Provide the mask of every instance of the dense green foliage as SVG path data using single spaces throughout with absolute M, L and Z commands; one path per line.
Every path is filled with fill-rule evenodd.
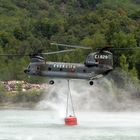
M 0 3 L 0 53 L 19 53 L 23 54 L 37 51 L 39 49 L 46 51 L 52 51 L 56 49 L 54 46 L 50 46 L 48 42 L 56 42 L 61 43 L 81 45 L 90 46 L 94 48 L 100 47 L 104 47 L 106 45 L 111 44 L 115 47 L 128 47 L 140 47 L 140 4 L 139 0 L 68 0 L 70 1 L 62 0 L 21 0 L 1 0 Z M 23 57 L 16 58 L 10 56 L 4 57 L 4 56 L 0 58 L 0 80 L 8 80 L 15 79 L 19 80 L 23 79 L 27 80 L 27 76 L 23 72 L 24 68 L 26 67 L 29 62 L 29 58 Z M 138 74 L 140 79 L 140 51 L 128 51 L 126 52 L 119 52 L 115 53 L 115 64 L 125 70 L 131 73 L 132 76 L 137 76 Z M 79 62 L 83 62 L 88 52 L 84 52 L 80 50 L 76 50 L 79 52 L 75 52 L 68 54 L 48 56 L 47 60 L 48 59 L 54 61 L 64 61 Z

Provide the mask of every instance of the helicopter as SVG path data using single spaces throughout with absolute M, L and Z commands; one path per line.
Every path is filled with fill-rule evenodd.
M 85 47 L 72 45 L 53 43 L 50 44 L 52 45 L 63 46 L 71 48 L 75 48 L 74 49 L 70 49 L 58 51 L 54 52 L 42 53 L 33 54 L 31 57 L 31 61 L 27 68 L 24 71 L 24 73 L 28 75 L 46 77 L 52 79 L 58 78 L 65 79 L 83 79 L 88 81 L 89 83 L 89 85 L 93 85 L 95 80 L 102 77 L 106 75 L 113 70 L 113 54 L 106 48 L 98 49 L 97 51 L 89 53 L 85 60 L 86 61 L 82 64 L 83 63 L 75 63 L 55 62 L 46 62 L 43 56 L 44 55 L 58 54 L 68 52 L 75 51 L 77 47 L 79 49 L 84 49 L 88 50 L 92 49 L 89 47 Z M 54 80 L 50 80 L 49 83 L 49 84 L 53 85 L 54 84 Z

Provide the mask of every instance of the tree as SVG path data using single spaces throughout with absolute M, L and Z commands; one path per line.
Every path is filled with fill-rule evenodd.
M 122 69 L 123 70 L 127 72 L 128 72 L 129 63 L 128 65 L 127 60 L 125 56 L 126 55 L 121 55 L 120 60 L 120 66 Z
M 59 27 L 57 23 L 53 23 L 51 22 L 47 19 L 43 19 L 43 20 L 37 22 L 34 27 L 35 33 L 36 34 L 43 37 L 48 37 L 46 38 L 50 39 L 52 35 L 53 35 L 59 31 Z
M 21 28 L 15 28 L 14 31 L 14 33 L 13 33 L 16 39 L 21 40 L 21 41 L 26 39 L 28 37 L 26 35 Z

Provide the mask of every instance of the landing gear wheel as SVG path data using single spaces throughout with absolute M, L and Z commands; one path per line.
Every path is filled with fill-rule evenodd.
M 92 86 L 94 83 L 92 80 L 88 82 L 90 83 L 89 84 Z
M 53 79 L 52 81 L 51 79 L 49 82 L 50 85 L 53 85 L 54 83 Z

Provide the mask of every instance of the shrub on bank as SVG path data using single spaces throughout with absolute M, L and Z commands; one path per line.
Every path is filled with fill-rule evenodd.
M 22 102 L 37 102 L 41 100 L 42 95 L 44 91 L 43 90 L 35 91 L 37 90 L 33 90 L 31 91 L 27 91 L 25 92 L 21 91 L 14 94 L 16 95 L 12 96 L 10 97 L 12 97 L 11 100 L 11 101 L 15 103 Z
M 22 91 L 8 92 L 4 91 L 0 86 L 0 103 L 4 103 L 8 102 L 15 103 L 32 102 L 35 102 L 33 103 L 40 101 L 42 99 L 42 95 L 44 92 L 45 91 L 41 90 L 36 91 L 38 90 L 33 90 L 24 92 Z

